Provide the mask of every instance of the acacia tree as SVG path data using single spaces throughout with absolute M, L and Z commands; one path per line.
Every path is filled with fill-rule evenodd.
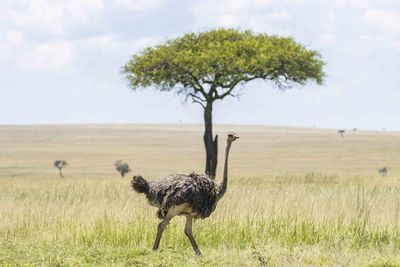
M 59 174 L 61 178 L 63 178 L 62 169 L 68 165 L 67 161 L 63 160 L 56 160 L 55 162 L 54 160 L 53 166 L 59 170 Z
M 237 96 L 239 86 L 256 79 L 272 81 L 280 89 L 289 88 L 296 84 L 304 85 L 307 81 L 312 80 L 319 84 L 323 82 L 324 76 L 323 67 L 324 63 L 317 51 L 308 49 L 291 38 L 257 33 L 247 30 L 226 29 L 222 28 L 198 33 L 191 33 L 185 34 L 181 37 L 169 40 L 162 44 L 147 48 L 133 56 L 124 66 L 124 72 L 133 90 L 143 87 L 154 87 L 161 91 L 172 91 L 200 105 L 204 110 L 204 117 L 205 129 L 203 138 L 206 152 L 206 166 L 205 171 L 209 176 L 215 177 L 217 164 L 218 136 L 213 136 L 212 113 L 214 102 L 229 96 Z
M 120 160 L 117 160 L 114 165 L 115 166 L 117 171 L 120 173 L 122 179 L 124 177 L 126 173 L 130 172 L 131 170 L 128 164 Z

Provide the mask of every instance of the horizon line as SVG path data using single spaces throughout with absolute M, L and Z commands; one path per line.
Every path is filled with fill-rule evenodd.
M 203 123 L 186 123 L 156 122 L 106 122 L 98 123 L 94 122 L 82 123 L 76 122 L 78 123 L 27 123 L 5 124 L 0 123 L 0 127 L 7 127 L 14 126 L 12 127 L 41 126 L 92 126 L 111 125 L 109 126 L 118 125 L 164 125 L 199 126 L 203 126 Z M 379 130 L 375 129 L 365 129 L 356 127 L 352 128 L 338 127 L 327 127 L 309 126 L 287 125 L 282 125 L 256 124 L 252 124 L 228 123 L 230 124 L 222 123 L 213 123 L 213 126 L 230 126 L 232 125 L 237 126 L 260 127 L 283 128 L 315 129 L 316 130 L 344 130 L 353 132 L 354 130 L 364 132 L 386 132 L 395 133 L 400 132 L 399 130 L 390 130 L 383 128 Z

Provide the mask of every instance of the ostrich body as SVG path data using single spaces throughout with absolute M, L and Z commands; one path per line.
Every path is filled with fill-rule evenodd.
M 150 205 L 158 207 L 157 216 L 161 221 L 158 226 L 157 236 L 153 247 L 153 251 L 157 251 L 161 239 L 162 233 L 173 217 L 182 215 L 186 217 L 185 233 L 189 239 L 196 254 L 197 255 L 202 255 L 193 236 L 192 231 L 192 223 L 193 219 L 201 218 L 202 219 L 209 217 L 216 207 L 218 202 L 226 192 L 228 177 L 228 159 L 231 143 L 239 137 L 234 134 L 229 134 L 227 140 L 223 178 L 220 183 L 216 183 L 208 176 L 194 173 L 188 174 L 180 174 L 170 175 L 160 180 L 152 181 L 148 182 L 140 176 L 134 176 L 132 180 L 132 186 L 135 191 L 145 194 L 148 200 Z

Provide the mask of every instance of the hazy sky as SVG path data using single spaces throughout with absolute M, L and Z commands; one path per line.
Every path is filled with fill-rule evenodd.
M 73 123 L 179 123 L 202 123 L 202 108 L 195 104 L 182 104 L 184 100 L 169 93 L 159 93 L 150 88 L 134 93 L 130 91 L 121 72 L 121 66 L 136 52 L 147 46 L 159 43 L 187 32 L 207 30 L 216 27 L 232 27 L 285 36 L 289 35 L 310 48 L 319 50 L 327 64 L 325 69 L 328 76 L 323 87 L 310 84 L 282 92 L 266 82 L 255 81 L 247 84 L 240 100 L 228 99 L 216 104 L 214 118 L 216 123 L 241 124 L 281 125 L 319 127 L 400 130 L 400 0 L 224 0 L 220 1 L 114 0 L 0 0 L 0 124 Z

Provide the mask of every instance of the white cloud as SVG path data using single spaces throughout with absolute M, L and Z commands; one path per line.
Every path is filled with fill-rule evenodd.
M 223 14 L 217 18 L 216 19 L 215 23 L 219 26 L 222 27 L 232 27 L 236 26 L 241 25 L 241 21 L 242 19 L 236 15 L 232 14 Z
M 334 7 L 346 7 L 365 8 L 381 5 L 394 5 L 398 4 L 398 0 L 333 0 L 331 2 Z
M 336 1 L 332 1 L 333 6 L 336 7 L 349 7 L 347 6 L 356 7 L 364 7 L 368 5 L 369 0 L 334 0 Z
M 321 43 L 326 44 L 332 44 L 336 43 L 337 38 L 336 35 L 327 33 L 325 34 L 320 35 L 319 40 Z
M 337 28 L 338 24 L 338 18 L 337 13 L 336 13 L 332 11 L 328 11 L 325 16 L 325 18 L 322 22 L 324 27 L 329 30 L 335 30 Z
M 23 41 L 23 34 L 21 32 L 12 30 L 12 31 L 7 32 L 5 36 L 6 42 L 7 42 L 14 45 L 20 45 Z
M 132 50 L 134 50 L 138 51 L 143 49 L 149 46 L 155 45 L 160 42 L 160 38 L 158 37 L 143 37 L 134 40 L 130 42 L 130 44 L 132 48 Z
M 109 35 L 104 35 L 92 36 L 86 39 L 86 42 L 91 48 L 92 46 L 104 49 L 109 48 L 114 48 L 117 42 L 117 37 L 116 35 L 108 34 Z
M 375 30 L 375 32 L 370 30 L 361 38 L 371 44 L 377 45 L 390 46 L 396 49 L 400 49 L 400 10 L 376 9 L 367 9 L 364 13 L 363 20 L 366 25 Z
M 224 0 L 220 1 L 210 0 L 204 1 L 196 1 L 192 3 L 189 9 L 190 13 L 193 14 L 196 25 L 202 27 L 243 27 L 250 28 L 256 31 L 262 31 L 267 30 L 271 33 L 287 34 L 281 28 L 277 27 L 277 23 L 291 19 L 291 15 L 287 10 L 277 9 L 277 5 L 273 5 L 276 0 Z M 287 0 L 283 2 L 301 3 L 301 1 L 293 1 Z
M 254 3 L 258 6 L 262 6 L 270 4 L 272 1 L 273 0 L 254 0 Z
M 159 7 L 167 1 L 165 0 L 115 0 L 115 4 L 118 6 L 122 7 L 127 8 L 134 11 L 144 11 L 155 8 Z
M 45 70 L 49 69 L 60 68 L 68 66 L 72 61 L 75 54 L 75 50 L 72 44 L 67 42 L 55 42 L 51 43 L 43 43 L 34 47 L 33 49 L 21 55 L 18 62 L 19 67 L 27 69 L 38 70 Z
M 373 25 L 377 27 L 385 32 L 389 34 L 400 34 L 400 10 L 375 9 L 367 9 L 364 14 L 364 21 L 368 24 Z
M 9 48 L 8 46 L 4 44 L 0 44 L 0 60 L 1 60 L 7 57 L 7 56 L 9 52 Z
M 380 36 L 364 35 L 361 38 L 365 43 L 373 46 L 376 47 L 378 46 L 382 48 L 385 47 L 391 47 L 400 50 L 400 40 L 394 40 L 390 38 Z
M 125 39 L 120 36 L 112 34 L 105 35 L 93 36 L 83 40 L 82 44 L 90 48 L 94 48 L 98 49 L 111 51 L 122 50 L 128 50 L 134 52 L 141 50 L 149 46 L 157 44 L 161 39 L 157 37 L 142 37 L 135 39 Z
M 280 20 L 286 20 L 290 18 L 291 16 L 288 12 L 284 11 L 280 11 L 282 12 L 276 12 L 268 13 L 266 16 L 270 17 L 271 19 Z
M 221 19 L 218 17 L 223 17 L 230 14 L 230 15 L 234 14 L 238 15 L 241 13 L 243 14 L 253 8 L 258 8 L 269 5 L 272 1 L 250 0 L 223 0 L 219 1 L 211 0 L 206 0 L 204 1 L 196 1 L 191 4 L 189 11 L 193 14 L 198 17 L 213 17 L 217 20 Z M 220 14 L 220 16 L 217 15 Z
M 4 16 L 2 19 L 18 27 L 27 28 L 43 29 L 51 31 L 53 33 L 63 33 L 67 27 L 71 27 L 77 24 L 89 24 L 96 20 L 100 11 L 104 8 L 102 0 L 91 0 L 69 1 L 39 0 L 32 1 L 30 0 L 23 0 L 19 1 L 7 1 L 0 6 L 3 10 L 0 14 Z

